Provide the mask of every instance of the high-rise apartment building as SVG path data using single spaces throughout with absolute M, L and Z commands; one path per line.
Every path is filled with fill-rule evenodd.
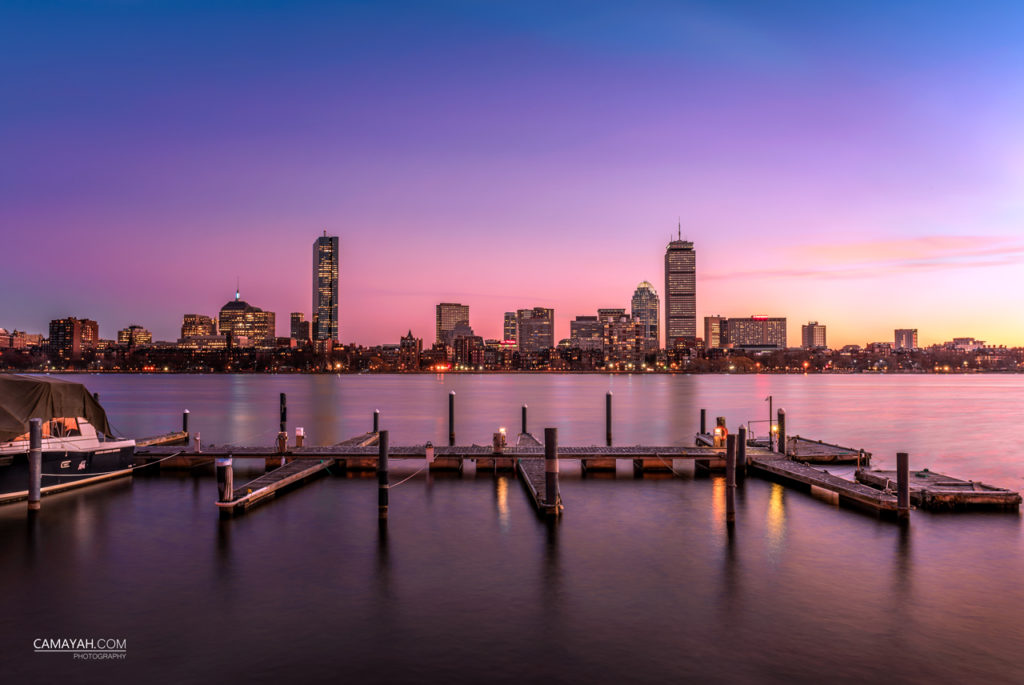
M 435 343 L 441 343 L 450 344 L 448 339 L 450 334 L 455 328 L 457 324 L 464 323 L 468 325 L 469 321 L 469 306 L 456 303 L 439 303 L 436 307 L 436 318 Z
M 918 349 L 918 329 L 896 329 L 894 333 L 895 341 L 895 349 Z
M 322 236 L 317 238 L 313 245 L 313 301 L 312 305 L 313 321 L 313 339 L 319 341 L 338 341 L 340 334 L 338 320 L 339 296 L 339 236 L 328 236 L 325 230 Z
M 727 318 L 717 315 L 704 317 L 704 343 L 706 349 L 718 349 L 726 347 L 728 342 L 727 337 Z
M 311 341 L 311 322 L 305 320 L 303 312 L 292 312 L 290 315 L 290 337 L 297 341 Z
M 48 343 L 51 354 L 65 361 L 77 359 L 81 356 L 82 342 L 82 328 L 81 321 L 74 317 L 67 317 L 62 319 L 51 320 L 49 326 L 49 339 Z
M 503 331 L 503 341 L 508 342 L 515 342 L 517 339 L 517 333 L 516 312 L 504 312 Z
M 682 240 L 680 232 L 680 238 L 669 243 L 665 256 L 665 332 L 666 348 L 673 348 L 677 340 L 696 341 L 696 303 L 695 270 L 695 250 L 692 242 Z
M 84 349 L 92 349 L 96 347 L 99 342 L 98 322 L 88 319 L 80 319 L 81 327 L 81 347 Z
M 811 321 L 802 326 L 801 345 L 804 349 L 813 349 L 826 348 L 826 326 L 818 323 L 817 321 Z
M 770 317 L 762 315 L 745 318 L 731 318 L 727 320 L 727 328 L 728 344 L 734 348 L 751 347 L 772 347 L 783 349 L 787 347 L 786 319 L 782 317 Z
M 583 350 L 596 350 L 603 349 L 604 325 L 597 316 L 577 316 L 570 324 L 570 339 L 574 345 Z
M 654 352 L 658 350 L 660 343 L 659 320 L 659 298 L 652 284 L 644 280 L 637 286 L 631 301 L 631 308 L 632 318 L 640 327 L 640 344 L 644 352 Z
M 554 309 L 537 307 L 532 309 L 517 310 L 518 347 L 521 352 L 536 352 L 554 348 Z

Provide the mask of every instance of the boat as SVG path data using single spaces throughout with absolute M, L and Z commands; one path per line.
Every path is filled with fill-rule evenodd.
M 44 493 L 131 470 L 136 441 L 114 436 L 105 412 L 96 399 L 82 384 L 44 376 L 0 375 L 0 502 L 16 499 L 29 485 L 28 464 L 30 419 L 39 418 L 42 423 L 42 486 Z

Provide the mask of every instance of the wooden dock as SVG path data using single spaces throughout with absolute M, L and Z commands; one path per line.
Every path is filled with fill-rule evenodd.
M 869 464 L 871 456 L 869 452 L 813 440 L 807 439 L 798 435 L 786 438 L 786 454 L 797 460 L 813 464 L 859 464 L 863 466 Z
M 538 512 L 548 515 L 558 515 L 564 508 L 559 494 L 554 504 L 548 502 L 546 486 L 545 459 L 534 457 L 516 458 L 516 470 L 525 488 Z
M 884 517 L 895 517 L 897 513 L 897 496 L 866 485 L 838 477 L 822 469 L 793 460 L 781 454 L 758 449 L 749 449 L 748 454 L 748 465 L 754 473 L 812 492 L 818 491 L 835 494 L 839 503 L 871 512 Z
M 920 508 L 935 511 L 987 510 L 994 511 L 1019 511 L 1022 499 L 1019 493 L 979 482 L 963 480 L 924 469 L 920 471 L 910 471 L 910 500 L 913 505 Z M 897 472 L 878 470 L 871 471 L 861 470 L 856 473 L 857 481 L 881 491 L 892 491 L 896 486 Z
M 136 448 L 143 447 L 178 445 L 187 445 L 189 441 L 189 433 L 185 431 L 177 431 L 155 436 L 136 440 Z
M 247 510 L 259 503 L 276 496 L 290 486 L 294 486 L 321 474 L 333 464 L 333 460 L 325 459 L 317 461 L 296 460 L 274 469 L 234 490 L 230 500 L 215 503 L 222 513 L 231 514 Z

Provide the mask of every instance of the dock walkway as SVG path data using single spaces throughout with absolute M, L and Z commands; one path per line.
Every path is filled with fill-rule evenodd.
M 266 473 L 234 490 L 230 500 L 216 503 L 223 512 L 232 513 L 238 510 L 246 510 L 268 498 L 274 497 L 282 489 L 320 474 L 333 464 L 332 460 L 327 459 L 316 462 L 295 460 Z
M 1020 493 L 978 482 L 961 480 L 953 477 L 923 469 L 919 471 L 910 471 L 909 491 L 911 503 L 916 507 L 936 511 L 979 510 L 1018 511 L 1022 500 Z M 897 475 L 896 471 L 868 471 L 862 470 L 857 472 L 856 477 L 859 482 L 880 490 L 888 490 L 895 487 Z

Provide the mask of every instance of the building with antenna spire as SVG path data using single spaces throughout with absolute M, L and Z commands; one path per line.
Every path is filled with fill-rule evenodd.
M 695 252 L 693 242 L 681 240 L 681 218 L 677 228 L 677 239 L 670 241 L 665 253 L 665 346 L 667 350 L 673 348 L 680 342 L 687 345 L 696 344 L 696 317 Z
M 221 308 L 218 319 L 218 326 L 221 335 L 230 335 L 234 342 L 243 347 L 249 346 L 264 349 L 272 349 L 276 347 L 276 319 L 275 314 L 250 305 L 240 299 L 240 289 L 237 284 L 235 297 Z

